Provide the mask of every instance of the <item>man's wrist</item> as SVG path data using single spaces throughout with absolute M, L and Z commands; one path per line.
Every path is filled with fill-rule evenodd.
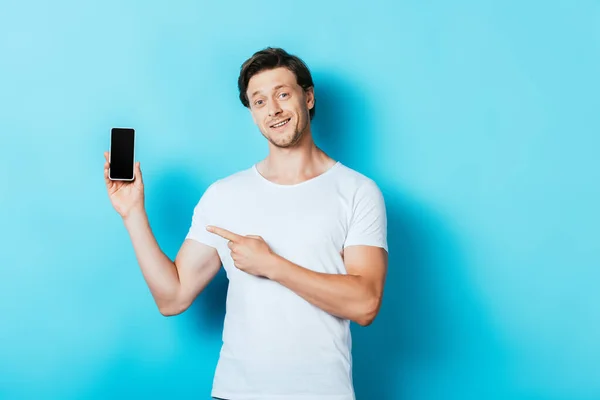
M 266 276 L 269 280 L 278 281 L 283 273 L 286 266 L 286 260 L 282 257 L 274 253 L 269 258 L 267 271 Z
M 131 210 L 127 215 L 123 217 L 123 221 L 126 227 L 129 228 L 138 225 L 142 223 L 146 223 L 147 219 L 147 216 L 144 208 L 137 208 Z

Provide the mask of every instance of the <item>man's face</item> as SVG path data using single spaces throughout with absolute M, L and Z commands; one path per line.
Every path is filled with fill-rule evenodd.
M 286 68 L 281 67 L 275 69 L 263 71 L 253 76 L 249 81 L 247 91 L 250 109 L 253 119 L 263 135 L 274 145 L 281 148 L 285 148 L 293 146 L 300 140 L 310 122 L 309 110 L 314 106 L 314 95 L 312 87 L 308 92 L 298 85 L 294 73 Z

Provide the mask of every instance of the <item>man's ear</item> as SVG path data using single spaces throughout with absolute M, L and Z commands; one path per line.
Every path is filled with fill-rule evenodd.
M 314 107 L 315 101 L 314 91 L 314 87 L 311 86 L 305 90 L 306 102 L 308 109 L 310 110 Z

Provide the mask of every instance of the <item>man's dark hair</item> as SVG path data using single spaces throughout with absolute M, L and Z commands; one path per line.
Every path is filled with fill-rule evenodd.
M 256 74 L 263 71 L 273 69 L 280 67 L 285 67 L 295 74 L 297 83 L 305 90 L 315 86 L 314 85 L 311 74 L 308 67 L 299 57 L 290 54 L 280 48 L 267 47 L 265 49 L 258 51 L 251 57 L 242 64 L 240 74 L 238 80 L 239 97 L 243 105 L 249 108 L 249 100 L 246 93 L 249 81 Z M 316 105 L 316 99 L 315 99 L 313 108 L 309 110 L 310 117 L 311 121 L 315 113 Z

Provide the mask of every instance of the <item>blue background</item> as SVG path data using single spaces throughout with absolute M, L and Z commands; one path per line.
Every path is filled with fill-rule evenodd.
M 0 240 L 0 395 L 1 399 L 208 398 L 220 344 L 226 280 L 222 272 L 185 314 L 170 319 L 159 315 L 137 265 L 126 230 L 107 199 L 102 170 L 111 126 L 131 126 L 137 129 L 137 158 L 142 163 L 150 222 L 162 249 L 173 258 L 188 229 L 194 205 L 210 182 L 247 167 L 267 154 L 266 142 L 237 98 L 236 81 L 241 63 L 255 51 L 267 46 L 280 46 L 305 59 L 315 76 L 317 105 L 314 127 L 317 144 L 333 157 L 375 179 L 385 194 L 389 216 L 390 268 L 382 312 L 370 328 L 353 327 L 357 399 L 600 399 L 600 192 L 599 137 L 600 5 L 597 1 L 534 1 L 268 2 L 26 1 L 3 1 L 0 10 Z

